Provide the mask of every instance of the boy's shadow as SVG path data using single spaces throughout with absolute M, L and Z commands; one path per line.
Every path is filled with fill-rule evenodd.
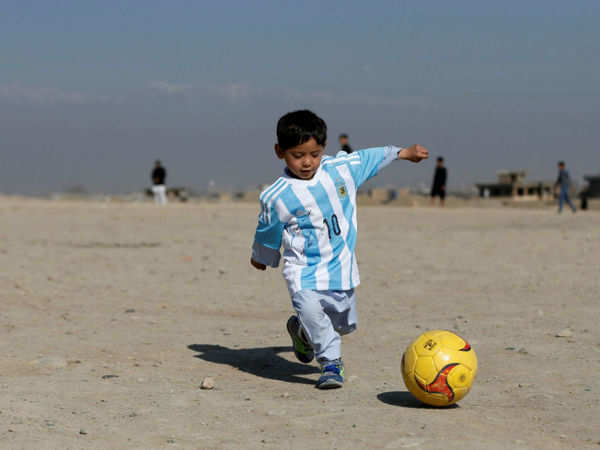
M 206 344 L 192 344 L 187 347 L 197 353 L 195 357 L 207 361 L 220 364 L 227 364 L 240 370 L 260 377 L 295 383 L 312 384 L 316 381 L 296 375 L 307 375 L 320 372 L 317 367 L 288 361 L 277 354 L 294 350 L 290 347 L 269 347 L 232 349 L 220 345 Z

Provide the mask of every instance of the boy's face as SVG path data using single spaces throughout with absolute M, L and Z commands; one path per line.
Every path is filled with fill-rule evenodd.
M 340 145 L 343 146 L 348 144 L 348 138 L 344 136 L 339 138 Z
M 284 159 L 288 169 L 296 176 L 301 179 L 308 180 L 312 179 L 320 164 L 323 155 L 324 147 L 318 144 L 313 137 L 306 142 L 297 146 L 283 151 L 278 144 L 275 144 L 275 151 L 279 159 Z

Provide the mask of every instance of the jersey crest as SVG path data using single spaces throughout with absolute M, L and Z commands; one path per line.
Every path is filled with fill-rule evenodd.
M 347 196 L 348 192 L 345 184 L 343 179 L 339 178 L 335 180 L 335 183 L 338 194 L 340 198 L 344 198 Z

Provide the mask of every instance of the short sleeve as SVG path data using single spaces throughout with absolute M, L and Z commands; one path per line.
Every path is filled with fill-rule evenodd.
M 261 202 L 261 212 L 258 218 L 258 224 L 256 229 L 252 252 L 252 258 L 258 262 L 273 267 L 278 267 L 280 256 L 279 248 L 281 247 L 282 235 L 285 224 L 280 221 L 279 216 L 276 209 L 272 207 L 270 208 L 263 202 Z
M 349 167 L 357 187 L 361 185 L 370 178 L 378 174 L 379 170 L 390 164 L 393 160 L 397 159 L 397 155 L 401 148 L 393 146 L 380 147 L 365 149 L 354 152 L 349 158 Z M 354 157 L 358 154 L 359 158 Z

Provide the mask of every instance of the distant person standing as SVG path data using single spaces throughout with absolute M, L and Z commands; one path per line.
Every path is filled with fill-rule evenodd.
M 447 170 L 444 166 L 444 161 L 443 157 L 438 157 L 437 159 L 435 172 L 431 190 L 431 203 L 434 204 L 435 202 L 435 197 L 439 196 L 440 200 L 440 206 L 443 207 L 446 194 Z
M 569 174 L 565 167 L 564 161 L 559 161 L 558 166 L 558 177 L 555 183 L 555 188 L 559 186 L 559 208 L 558 212 L 561 213 L 562 212 L 564 201 L 568 204 L 573 212 L 574 213 L 576 212 L 576 208 L 571 201 L 569 195 L 569 190 L 571 183 Z
M 583 189 L 579 194 L 581 202 L 580 205 L 580 209 L 583 210 L 587 210 L 588 208 L 588 197 L 590 193 L 590 185 L 586 184 Z
M 165 182 L 167 174 L 165 169 L 162 165 L 160 160 L 156 160 L 155 165 L 153 169 L 151 174 L 151 178 L 153 183 L 152 190 L 154 197 L 155 203 L 163 205 L 167 203 L 166 190 Z
M 346 134 L 340 134 L 339 137 L 340 149 L 345 152 L 349 154 L 353 152 L 353 150 L 349 144 L 348 141 L 348 135 Z

